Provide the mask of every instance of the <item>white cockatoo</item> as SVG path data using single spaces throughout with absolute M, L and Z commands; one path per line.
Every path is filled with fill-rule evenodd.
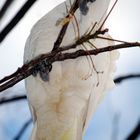
M 35 76 L 31 76 L 26 79 L 25 83 L 27 91 L 27 95 L 31 112 L 33 118 L 34 126 L 30 140 L 81 140 L 90 120 L 100 101 L 103 97 L 106 90 L 113 86 L 114 84 L 112 76 L 114 72 L 115 66 L 115 62 L 118 57 L 118 51 L 112 51 L 100 54 L 96 56 L 86 57 L 86 56 L 53 63 L 52 68 L 48 74 L 48 69 L 45 75 L 44 70 Z M 63 2 L 48 13 L 35 24 L 31 31 L 26 43 L 24 57 L 24 63 L 31 60 L 40 55 L 51 51 L 64 22 L 64 18 L 67 13 L 66 9 L 66 5 L 69 10 L 70 4 L 69 0 L 67 0 L 66 3 Z M 75 16 L 77 20 L 79 28 L 80 36 L 84 35 L 97 21 L 97 24 L 93 32 L 98 29 L 102 22 L 105 18 L 106 14 L 109 4 L 110 0 L 79 0 L 80 8 L 75 12 Z M 72 20 L 69 25 L 66 33 L 62 42 L 61 46 L 65 46 L 70 44 L 74 42 L 78 37 L 74 29 L 73 24 L 75 24 L 74 19 L 70 19 Z M 95 39 L 90 41 L 97 48 L 105 47 L 114 43 L 108 40 Z M 94 49 L 92 45 L 88 43 L 84 43 L 84 47 L 79 45 L 79 49 Z M 105 37 L 110 37 L 107 33 Z M 72 2 L 75 0 L 71 0 Z

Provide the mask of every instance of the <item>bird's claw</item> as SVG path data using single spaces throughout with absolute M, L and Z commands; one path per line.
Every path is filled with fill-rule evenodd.
M 79 7 L 82 14 L 85 15 L 87 14 L 89 9 L 87 5 L 88 2 L 92 2 L 92 3 L 96 1 L 97 0 L 80 0 Z
M 52 68 L 52 64 L 47 60 L 44 60 L 41 62 L 33 69 L 32 74 L 35 78 L 39 72 L 40 78 L 44 81 L 49 81 L 49 72 L 50 72 Z

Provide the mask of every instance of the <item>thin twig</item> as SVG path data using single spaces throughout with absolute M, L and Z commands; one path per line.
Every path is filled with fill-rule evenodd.
M 17 13 L 13 19 L 7 24 L 5 28 L 1 31 L 0 36 L 0 43 L 3 41 L 8 34 L 17 24 L 23 17 L 26 13 L 36 1 L 37 0 L 28 0 Z
M 18 133 L 13 140 L 20 140 L 27 128 L 32 122 L 32 119 L 29 119 L 29 120 L 25 122 L 25 123 L 19 131 Z
M 140 78 L 140 74 L 128 74 L 130 75 L 120 76 L 113 81 L 117 84 L 118 84 L 125 80 L 126 80 L 134 78 Z
M 127 140 L 136 140 L 140 135 L 140 119 L 139 121 L 135 128 L 134 129 L 129 135 L 126 139 Z
M 111 38 L 100 36 L 95 37 L 98 39 L 99 38 L 100 39 L 113 41 L 121 43 L 132 43 L 130 42 L 129 42 L 121 40 Z
M 6 0 L 3 6 L 0 11 L 0 20 L 1 20 L 7 11 L 7 10 L 10 6 L 12 4 L 13 0 Z
M 0 105 L 7 104 L 8 103 L 12 103 L 17 101 L 26 100 L 27 99 L 26 95 L 22 95 L 20 96 L 16 96 L 5 98 L 7 97 L 0 98 Z
M 102 29 L 106 21 L 112 12 L 118 1 L 119 0 L 116 0 L 108 13 L 101 25 L 99 29 L 100 31 Z

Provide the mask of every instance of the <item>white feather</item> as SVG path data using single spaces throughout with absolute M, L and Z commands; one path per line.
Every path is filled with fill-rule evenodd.
M 86 57 L 81 57 L 74 60 L 66 60 L 62 62 L 54 62 L 52 70 L 50 73 L 50 78 L 49 82 L 43 82 L 39 76 L 35 77 L 31 76 L 26 79 L 26 87 L 28 94 L 27 94 L 29 103 L 34 120 L 35 126 L 33 133 L 30 140 L 82 140 L 82 134 L 88 126 L 88 123 L 91 118 L 93 113 L 96 109 L 99 102 L 104 95 L 104 91 L 113 84 L 113 80 L 111 76 L 113 72 L 117 54 L 115 50 L 115 52 L 108 52 L 100 54 L 96 56 L 92 56 L 92 58 L 95 68 L 102 73 L 97 74 L 95 70 L 91 69 L 92 65 L 92 62 L 89 62 Z M 57 19 L 63 18 L 64 8 L 65 10 L 65 4 L 63 3 L 56 7 L 36 23 L 31 31 L 31 33 L 27 40 L 26 46 L 25 47 L 24 62 L 29 61 L 39 55 L 43 53 L 50 52 L 52 49 L 55 41 L 61 28 L 62 25 L 56 26 Z M 78 21 L 80 30 L 80 34 L 82 35 L 97 21 L 99 26 L 101 23 L 98 22 L 104 19 L 110 0 L 98 0 L 89 6 L 89 11 L 87 15 L 82 17 L 79 10 L 76 11 L 75 15 Z M 76 37 L 72 24 L 70 23 L 66 34 L 62 43 L 62 46 L 67 45 L 75 41 Z M 110 41 L 107 41 L 98 39 L 91 42 L 98 48 L 110 45 Z M 90 49 L 89 45 L 85 44 L 86 48 Z M 105 35 L 108 37 L 110 35 Z M 66 3 L 69 5 L 69 2 Z M 99 85 L 97 86 L 98 81 Z

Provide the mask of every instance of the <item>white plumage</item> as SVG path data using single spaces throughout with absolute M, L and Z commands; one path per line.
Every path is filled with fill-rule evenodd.
M 45 82 L 41 79 L 39 75 L 36 77 L 31 76 L 27 78 L 25 82 L 26 86 L 29 104 L 34 122 L 34 128 L 30 140 L 81 140 L 84 132 L 86 130 L 88 123 L 91 118 L 93 113 L 97 107 L 97 106 L 104 95 L 104 92 L 114 84 L 113 82 L 112 75 L 114 71 L 115 65 L 115 61 L 118 57 L 118 51 L 113 51 L 100 54 L 96 56 L 91 56 L 96 70 L 103 73 L 97 73 L 92 67 L 92 62 L 86 57 L 82 57 L 72 60 L 66 60 L 62 62 L 55 62 L 49 75 L 49 81 Z M 60 25 L 56 26 L 56 24 L 59 19 L 64 17 L 65 9 L 65 4 L 63 3 L 56 7 L 37 22 L 34 26 L 27 40 L 25 50 L 24 58 L 24 62 L 29 61 L 41 54 L 49 52 L 52 50 L 54 43 L 62 26 Z M 81 15 L 79 10 L 76 11 L 75 15 L 79 23 L 80 35 L 83 35 L 97 20 L 98 24 L 96 30 L 105 17 L 105 16 L 110 0 L 97 0 L 93 3 L 89 3 L 89 10 L 86 16 Z M 76 38 L 72 23 L 70 23 L 66 34 L 62 43 L 62 46 L 67 45 L 75 41 Z M 96 39 L 91 42 L 98 48 L 107 46 L 112 44 L 112 42 L 105 40 Z M 90 45 L 86 43 L 85 45 L 87 49 L 91 49 Z M 69 3 L 67 0 L 67 4 L 69 7 Z M 80 45 L 79 48 L 83 48 Z M 105 35 L 108 37 L 110 35 Z

